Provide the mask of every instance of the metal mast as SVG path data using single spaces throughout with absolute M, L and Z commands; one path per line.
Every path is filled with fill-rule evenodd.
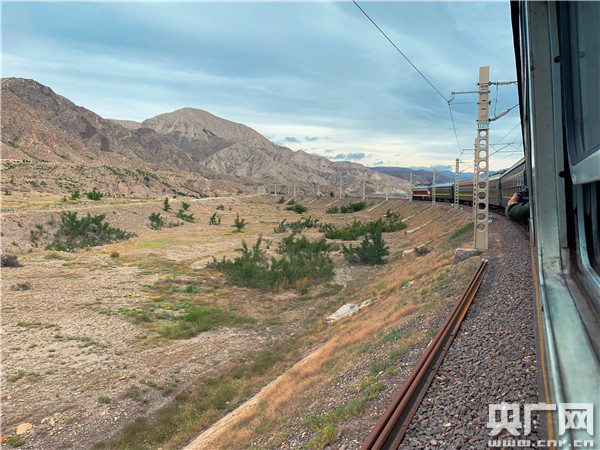
M 474 248 L 480 250 L 488 250 L 488 220 L 489 202 L 488 191 L 489 175 L 488 168 L 489 116 L 489 66 L 484 66 L 479 68 L 479 79 L 478 90 L 479 96 L 478 107 L 477 136 L 475 140 L 475 156 L 473 198 L 474 220 Z

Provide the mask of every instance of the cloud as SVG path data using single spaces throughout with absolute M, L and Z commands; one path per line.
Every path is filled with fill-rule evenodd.
M 373 162 L 373 166 L 379 166 L 384 164 L 384 162 L 383 161 L 379 161 L 374 163 Z
M 326 149 L 325 148 L 324 153 L 329 154 L 333 153 L 333 150 L 331 149 Z
M 300 142 L 297 138 L 288 136 L 284 138 L 283 142 L 292 143 L 300 143 Z
M 313 137 L 305 136 L 304 140 L 308 142 L 313 142 L 319 140 L 319 137 Z
M 350 160 L 357 160 L 366 158 L 364 153 L 349 153 L 343 154 L 345 153 L 339 153 L 333 157 L 333 159 Z

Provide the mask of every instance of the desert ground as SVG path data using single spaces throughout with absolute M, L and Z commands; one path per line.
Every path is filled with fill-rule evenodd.
M 401 383 L 470 279 L 479 259 L 474 257 L 453 265 L 454 249 L 471 245 L 466 225 L 471 212 L 445 206 L 401 200 L 367 200 L 367 208 L 351 214 L 325 214 L 326 209 L 360 199 L 296 198 L 308 211 L 300 216 L 271 196 L 241 196 L 186 200 L 194 222 L 184 222 L 175 216 L 183 199 L 170 199 L 171 211 L 163 211 L 162 199 L 146 200 L 109 199 L 63 203 L 51 194 L 16 192 L 2 196 L 2 255 L 17 255 L 21 267 L 2 267 L 2 445 L 29 448 L 181 448 L 242 404 L 237 416 L 205 436 L 198 446 L 207 448 L 303 446 L 321 448 L 355 432 L 357 437 L 376 421 L 381 405 L 375 402 Z M 382 234 L 390 251 L 383 265 L 349 264 L 339 248 L 331 252 L 336 274 L 329 280 L 296 289 L 265 290 L 236 286 L 228 276 L 206 265 L 212 261 L 237 257 L 243 239 L 250 246 L 261 236 L 266 255 L 278 258 L 277 245 L 287 234 L 273 231 L 284 218 L 289 223 L 308 216 L 337 226 L 381 218 L 388 210 L 397 214 L 408 225 L 405 230 Z M 135 233 L 135 237 L 71 252 L 45 249 L 66 211 L 104 215 L 111 226 Z M 192 308 L 206 308 L 215 320 L 187 335 L 172 328 Z M 353 315 L 328 324 L 326 318 L 346 304 L 370 303 Z M 148 215 L 160 212 L 166 225 L 152 230 Z M 311 240 L 324 237 L 315 227 L 301 232 Z M 240 233 L 232 226 L 237 214 L 248 222 Z M 317 418 L 330 411 L 343 411 L 320 424 Z M 217 212 L 221 224 L 209 226 L 209 218 Z M 260 393 L 253 405 L 245 403 Z

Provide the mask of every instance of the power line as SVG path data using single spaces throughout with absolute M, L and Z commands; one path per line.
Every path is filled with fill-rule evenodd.
M 450 102 L 429 80 L 410 60 L 396 45 L 386 34 L 357 3 L 356 0 L 353 0 L 353 2 L 359 9 L 369 20 L 381 33 L 391 44 L 425 80 L 445 101 Z
M 453 116 L 450 102 L 448 102 L 448 106 L 452 123 L 457 144 L 457 145 L 460 152 L 461 148 L 458 137 Z

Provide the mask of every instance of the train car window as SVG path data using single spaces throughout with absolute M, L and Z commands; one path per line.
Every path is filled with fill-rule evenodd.
M 572 97 L 567 99 L 572 115 L 571 129 L 573 140 L 569 146 L 570 164 L 575 165 L 587 157 L 600 151 L 600 18 L 600 2 L 565 2 L 567 20 L 563 14 L 563 38 L 569 37 L 562 50 L 567 65 L 566 70 L 569 76 L 565 77 Z M 565 26 L 568 26 L 568 32 L 564 31 Z M 598 170 L 600 176 L 600 166 Z

